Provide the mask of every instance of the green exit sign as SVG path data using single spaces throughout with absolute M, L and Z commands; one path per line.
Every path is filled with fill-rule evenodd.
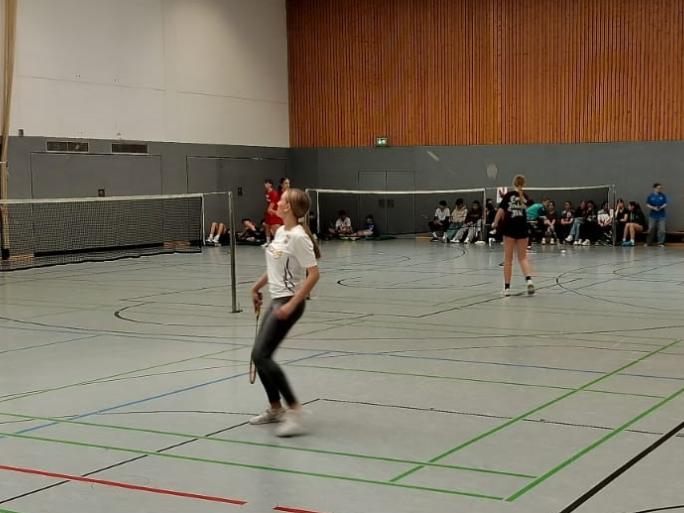
M 376 137 L 375 142 L 375 146 L 378 147 L 387 147 L 389 143 L 388 137 Z

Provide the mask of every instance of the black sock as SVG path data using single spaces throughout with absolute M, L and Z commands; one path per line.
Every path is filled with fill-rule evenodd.
M 526 278 L 526 282 L 527 281 L 531 280 L 533 278 L 530 276 L 526 276 L 525 280 Z
M 510 283 L 505 283 L 504 287 L 506 288 L 504 289 L 510 289 Z

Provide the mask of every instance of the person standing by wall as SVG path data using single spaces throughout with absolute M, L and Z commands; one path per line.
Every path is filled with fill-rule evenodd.
M 653 243 L 657 232 L 657 240 L 658 246 L 663 247 L 665 243 L 666 231 L 666 215 L 667 199 L 666 195 L 662 192 L 663 188 L 660 183 L 653 183 L 653 191 L 648 197 L 646 201 L 646 205 L 649 211 L 649 220 L 648 227 L 647 246 Z

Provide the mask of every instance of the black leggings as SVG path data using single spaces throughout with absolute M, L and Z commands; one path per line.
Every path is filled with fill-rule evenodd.
M 279 320 L 275 314 L 275 310 L 290 300 L 290 297 L 274 299 L 269 306 L 264 317 L 257 335 L 252 353 L 252 357 L 262 383 L 266 391 L 270 403 L 279 402 L 281 396 L 290 406 L 298 402 L 292 391 L 285 375 L 281 368 L 272 358 L 274 353 L 289 331 L 302 315 L 305 308 L 304 302 L 300 303 L 286 320 Z

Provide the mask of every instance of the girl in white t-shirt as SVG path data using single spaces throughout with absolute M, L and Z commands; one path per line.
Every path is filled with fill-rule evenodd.
M 273 359 L 273 355 L 291 328 L 303 314 L 307 297 L 319 279 L 317 262 L 320 252 L 307 227 L 299 223 L 299 219 L 304 218 L 309 210 L 309 196 L 299 189 L 288 189 L 277 203 L 277 215 L 285 222 L 277 231 L 271 243 L 266 249 L 267 272 L 259 278 L 252 288 L 252 298 L 255 309 L 262 306 L 261 288 L 268 284 L 272 301 L 266 312 L 255 341 L 252 357 L 261 381 L 266 391 L 270 405 L 267 410 L 249 421 L 251 425 L 281 423 L 275 433 L 279 436 L 292 436 L 304 434 L 305 430 L 302 424 L 302 408 L 291 389 L 283 370 Z M 283 408 L 281 397 L 288 404 L 289 410 Z

